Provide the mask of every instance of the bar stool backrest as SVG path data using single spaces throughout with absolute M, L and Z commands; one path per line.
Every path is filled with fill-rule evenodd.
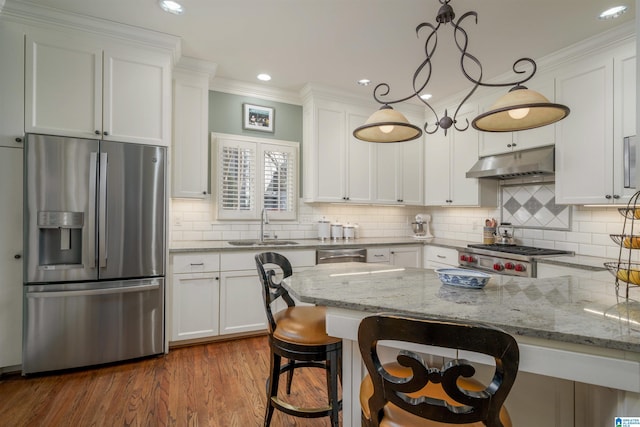
M 259 277 L 262 285 L 263 297 L 265 305 L 265 309 L 268 321 L 270 335 L 276 329 L 276 325 L 271 306 L 278 298 L 282 298 L 290 308 L 296 305 L 288 292 L 281 284 L 282 279 L 292 276 L 292 267 L 288 259 L 284 256 L 278 253 L 272 252 L 265 252 L 255 255 L 255 259 Z
M 481 422 L 490 427 L 503 427 L 499 417 L 500 411 L 517 375 L 519 360 L 519 351 L 517 343 L 513 337 L 506 333 L 490 326 L 449 322 L 439 320 L 415 318 L 384 314 L 367 317 L 360 323 L 358 337 L 361 354 L 373 384 L 373 394 L 368 401 L 373 426 L 378 426 L 384 412 L 384 406 L 389 402 L 406 411 L 423 418 L 444 423 L 457 424 Z M 377 348 L 378 342 L 385 340 L 399 341 L 475 352 L 492 356 L 495 361 L 495 370 L 491 383 L 482 391 L 468 391 L 457 386 L 458 377 L 472 377 L 476 370 L 467 360 L 454 358 L 441 368 L 429 368 L 419 354 L 404 349 L 399 352 L 397 358 L 399 364 L 411 369 L 411 377 L 398 378 L 386 371 L 379 358 Z M 460 405 L 452 406 L 439 399 L 411 396 L 407 394 L 423 389 L 430 382 L 440 384 L 445 393 Z

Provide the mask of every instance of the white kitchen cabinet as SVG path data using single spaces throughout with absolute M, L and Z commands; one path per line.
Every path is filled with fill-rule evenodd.
M 550 145 L 555 144 L 555 125 L 553 124 L 537 128 L 514 132 L 480 132 L 479 147 L 479 156 L 482 157 L 490 155 L 498 154 Z M 553 77 L 539 77 L 537 74 L 532 81 L 524 83 L 525 86 L 540 93 L 552 102 L 555 100 L 555 89 Z M 506 93 L 510 88 L 507 87 L 492 91 L 491 95 L 485 97 L 480 101 L 481 109 L 481 113 L 487 111 L 493 103 Z
M 388 264 L 401 267 L 405 267 L 420 268 L 422 265 L 422 246 L 413 246 L 399 245 L 401 246 L 381 247 L 376 247 L 368 248 L 366 260 L 367 263 L 373 263 Z
M 179 67 L 173 70 L 173 137 L 172 158 L 173 186 L 172 197 L 179 198 L 192 198 L 203 199 L 208 193 L 209 179 L 208 160 L 209 156 L 208 109 L 209 81 L 212 73 L 200 70 L 208 65 L 202 61 L 190 60 L 183 63 L 184 57 Z
M 221 252 L 221 265 L 220 314 L 220 335 L 265 331 L 267 330 L 267 323 L 262 292 L 262 287 L 258 275 L 255 262 L 255 253 L 248 251 L 241 251 L 237 252 Z M 294 274 L 301 269 L 315 265 L 315 250 L 276 250 L 287 258 L 293 267 Z
M 0 147 L 22 147 L 24 130 L 24 30 L 20 25 L 6 21 L 0 21 L 0 58 L 4 58 L 0 62 L 0 97 L 1 101 L 0 106 Z
M 390 264 L 400 267 L 422 268 L 423 253 L 421 244 L 420 246 L 395 246 L 390 248 Z
M 390 255 L 390 249 L 387 247 L 374 247 L 370 248 L 367 248 L 366 261 L 368 263 L 378 263 L 389 264 L 391 256 Z
M 497 182 L 493 180 L 480 180 L 476 178 L 466 178 L 466 173 L 476 162 L 478 158 L 478 131 L 472 128 L 470 123 L 477 115 L 477 107 L 467 106 L 464 112 L 459 113 L 457 120 L 460 128 L 465 125 L 465 120 L 469 120 L 469 128 L 462 132 L 450 128 L 446 136 L 441 129 L 432 135 L 428 135 L 425 145 L 425 205 L 430 206 L 495 206 L 497 202 Z M 451 107 L 448 111 L 455 111 L 455 107 Z
M 90 34 L 71 30 L 60 31 L 39 29 L 30 29 L 26 35 L 25 80 L 25 130 L 29 132 L 85 138 L 97 138 L 117 141 L 169 146 L 171 139 L 171 59 L 168 52 L 122 44 L 106 39 L 94 38 Z
M 0 268 L 2 274 L 0 278 L 0 373 L 7 367 L 14 367 L 21 364 L 22 350 L 22 291 L 23 287 L 22 270 L 23 238 L 22 234 L 23 164 L 23 150 L 19 148 L 0 147 L 0 180 L 3 184 L 0 188 L 0 196 L 2 200 L 0 205 Z
M 352 135 L 353 131 L 364 123 L 377 106 L 355 101 L 344 101 L 335 96 L 331 96 L 318 92 L 306 92 L 303 107 L 304 114 L 303 127 L 305 145 L 304 154 L 304 199 L 308 202 L 340 202 L 369 204 L 374 203 L 423 205 L 423 138 L 413 141 L 391 144 L 377 144 L 358 140 Z M 421 111 L 403 111 L 412 122 L 421 122 Z
M 172 255 L 173 271 L 171 289 L 171 311 L 172 315 L 171 326 L 171 342 L 194 339 L 212 337 L 219 334 L 219 320 L 220 282 L 219 277 L 220 255 L 216 253 L 192 253 Z
M 416 140 L 390 144 L 376 144 L 376 187 L 375 198 L 377 203 L 413 205 L 423 205 L 424 191 L 423 187 L 424 177 L 423 173 L 424 143 L 423 137 Z
M 571 110 L 570 116 L 556 124 L 556 204 L 625 204 L 636 190 L 632 188 L 624 188 L 623 137 L 635 135 L 635 114 L 636 82 L 635 45 L 630 42 L 575 62 L 559 71 L 556 78 L 556 93 L 557 101 L 568 106 Z M 584 98 L 589 93 L 588 103 Z
M 370 203 L 374 201 L 374 190 L 373 183 L 374 175 L 375 145 L 357 140 L 351 134 L 350 129 L 357 127 L 366 120 L 366 116 L 346 111 L 345 106 L 330 103 L 317 106 L 309 107 L 311 117 L 304 126 L 311 127 L 310 120 L 313 124 L 313 129 L 307 129 L 312 135 L 312 142 L 309 146 L 305 146 L 305 198 L 310 201 L 321 202 L 339 202 Z
M 458 258 L 458 251 L 455 249 L 428 245 L 425 246 L 424 267 L 432 269 L 444 267 L 458 267 L 459 263 Z
M 268 330 L 267 321 L 262 293 L 262 287 L 257 274 L 257 269 L 252 270 L 230 271 L 222 271 L 220 275 L 221 280 L 220 295 L 220 335 Z

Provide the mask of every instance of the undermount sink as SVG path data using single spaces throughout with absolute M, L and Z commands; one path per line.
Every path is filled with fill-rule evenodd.
M 291 245 L 295 245 L 299 242 L 284 240 L 267 240 L 263 241 L 255 240 L 238 240 L 236 241 L 228 241 L 229 245 L 236 246 L 272 246 Z

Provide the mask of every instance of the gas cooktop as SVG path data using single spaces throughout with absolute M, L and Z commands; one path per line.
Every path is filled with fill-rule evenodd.
M 572 255 L 573 252 L 561 250 L 517 245 L 515 244 L 501 244 L 496 243 L 492 244 L 471 244 L 467 246 L 470 248 L 480 249 L 504 253 L 532 256 L 557 255 Z

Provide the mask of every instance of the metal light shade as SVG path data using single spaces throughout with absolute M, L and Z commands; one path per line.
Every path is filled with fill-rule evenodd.
M 507 132 L 525 130 L 539 127 L 554 123 L 566 117 L 571 110 L 565 105 L 552 103 L 541 94 L 522 86 L 516 86 L 503 96 L 486 112 L 475 118 L 471 123 L 474 128 L 481 131 L 498 132 Z
M 418 127 L 410 123 L 404 115 L 387 105 L 383 105 L 380 109 L 372 114 L 364 124 L 353 131 L 354 137 L 360 140 L 370 142 L 388 143 L 408 141 L 418 138 L 422 135 L 422 130 Z

